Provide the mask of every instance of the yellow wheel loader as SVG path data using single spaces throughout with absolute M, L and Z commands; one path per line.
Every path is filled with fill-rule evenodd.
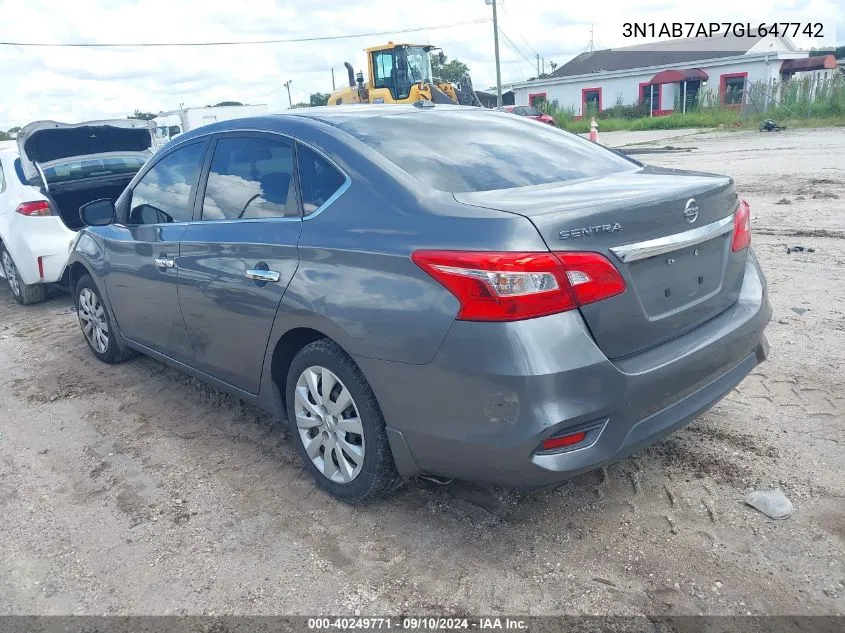
M 363 73 L 359 71 L 356 76 L 351 63 L 345 62 L 348 75 L 348 86 L 331 94 L 328 101 L 329 106 L 362 103 L 378 103 L 391 104 L 425 102 L 482 106 L 467 74 L 457 85 L 432 77 L 430 53 L 437 48 L 431 45 L 399 44 L 389 43 L 366 49 L 369 79 L 365 84 Z

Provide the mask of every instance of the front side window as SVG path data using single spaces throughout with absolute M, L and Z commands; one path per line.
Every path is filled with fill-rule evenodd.
M 299 211 L 292 185 L 293 163 L 293 145 L 285 140 L 252 136 L 222 138 L 217 141 L 208 177 L 203 203 L 202 217 L 203 221 L 290 217 L 299 217 Z
M 0 162 L 0 192 L 5 191 L 6 187 L 6 183 L 3 168 L 2 162 Z
M 374 70 L 374 88 L 393 88 L 393 72 L 394 64 L 393 49 L 389 50 L 376 52 L 373 56 Z
M 538 116 L 536 117 L 542 116 L 542 112 L 532 107 L 526 107 L 525 111 L 525 115 L 528 116 Z
M 131 193 L 128 224 L 155 224 L 191 221 L 192 210 L 189 206 L 192 190 L 196 185 L 207 143 L 200 142 L 185 146 L 169 154 L 156 163 L 140 180 Z
M 300 183 L 304 210 L 306 216 L 314 212 L 327 202 L 331 197 L 344 183 L 346 179 L 344 175 L 327 160 L 306 146 L 300 145 L 298 149 L 298 159 Z

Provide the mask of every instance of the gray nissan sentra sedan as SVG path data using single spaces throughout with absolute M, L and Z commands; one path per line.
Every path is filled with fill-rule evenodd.
M 522 487 L 552 484 L 628 455 L 682 426 L 726 395 L 768 354 L 764 328 L 770 317 L 765 281 L 751 247 L 749 210 L 730 177 L 646 166 L 558 129 L 504 113 L 449 106 L 359 106 L 305 109 L 288 114 L 222 122 L 182 135 L 156 153 L 117 200 L 90 202 L 79 211 L 85 224 L 70 259 L 78 317 L 90 349 L 102 362 L 115 363 L 141 351 L 287 419 L 304 464 L 324 489 L 346 501 L 361 501 L 392 489 L 404 477 L 424 474 Z

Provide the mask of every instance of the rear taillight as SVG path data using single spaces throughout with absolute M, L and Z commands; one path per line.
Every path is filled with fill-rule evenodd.
M 461 304 L 456 319 L 472 321 L 515 321 L 562 312 L 625 292 L 625 284 L 620 274 L 607 259 L 597 253 L 573 253 L 430 251 L 418 251 L 412 254 L 412 260 L 453 294 Z
M 15 209 L 16 213 L 27 216 L 47 216 L 51 215 L 51 212 L 49 204 L 46 200 L 41 200 L 39 201 L 23 202 Z
M 747 202 L 741 199 L 739 207 L 734 216 L 734 227 L 732 245 L 732 251 L 736 252 L 748 247 L 751 241 L 750 212 L 750 208 Z

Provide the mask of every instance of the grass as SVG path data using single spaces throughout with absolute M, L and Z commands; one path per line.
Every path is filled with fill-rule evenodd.
M 672 114 L 667 116 L 633 119 L 617 118 L 597 119 L 599 132 L 624 131 L 665 130 L 688 128 L 712 128 L 757 129 L 761 121 L 772 117 L 780 126 L 809 128 L 818 127 L 845 126 L 845 116 L 821 116 L 805 118 L 783 118 L 774 113 L 766 113 L 743 117 L 739 111 L 731 109 L 713 109 L 683 114 Z M 562 128 L 575 133 L 587 133 L 590 129 L 590 120 L 577 121 L 565 115 L 555 118 Z
M 713 109 L 681 114 L 672 114 L 667 116 L 636 118 L 615 118 L 597 119 L 599 130 L 606 132 L 622 130 L 638 131 L 689 128 L 710 128 L 722 126 L 731 127 L 741 125 L 740 114 L 737 110 L 723 109 Z M 560 126 L 569 131 L 577 133 L 585 133 L 590 131 L 590 121 L 586 119 L 576 121 L 570 115 L 558 113 L 555 118 Z
M 641 104 L 624 105 L 620 103 L 608 110 L 603 111 L 597 119 L 600 132 L 618 131 L 665 130 L 687 128 L 723 128 L 756 129 L 761 121 L 772 118 L 780 125 L 788 127 L 812 127 L 845 126 L 845 77 L 835 76 L 820 80 L 810 77 L 782 82 L 752 84 L 747 88 L 745 112 L 737 108 L 719 106 L 719 94 L 711 89 L 698 94 L 697 107 L 690 112 L 650 118 Z M 573 112 L 560 109 L 555 101 L 544 105 L 544 109 L 555 117 L 560 127 L 575 133 L 589 133 L 591 112 L 581 120 L 575 120 Z

